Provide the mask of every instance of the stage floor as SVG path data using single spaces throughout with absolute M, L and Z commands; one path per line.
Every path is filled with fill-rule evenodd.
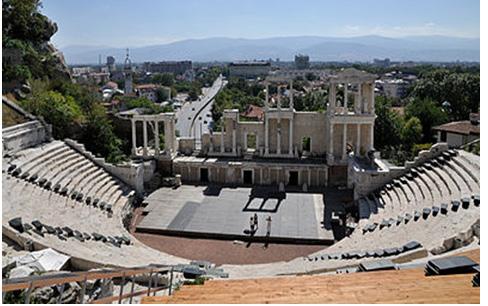
M 276 188 L 263 187 L 247 188 L 242 187 L 232 188 L 222 188 L 215 186 L 200 186 L 184 185 L 177 189 L 162 188 L 149 195 L 145 201 L 147 205 L 144 209 L 144 216 L 141 222 L 136 226 L 136 232 L 156 233 L 206 238 L 239 239 L 249 238 L 250 217 L 257 213 L 258 219 L 258 229 L 252 237 L 257 240 L 266 238 L 268 215 L 272 218 L 269 242 L 275 242 L 318 243 L 331 244 L 334 240 L 333 232 L 324 228 L 322 223 L 324 219 L 324 196 L 320 193 L 279 193 Z

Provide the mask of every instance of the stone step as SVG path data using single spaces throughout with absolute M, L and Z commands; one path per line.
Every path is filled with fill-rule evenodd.
M 57 152 L 61 153 L 67 151 L 68 148 L 61 142 L 55 142 L 54 144 L 50 144 L 47 146 L 42 146 L 29 154 L 23 158 L 19 159 L 21 161 L 17 163 L 17 167 L 20 167 L 23 171 L 31 168 L 31 164 L 36 164 L 44 158 L 48 159 Z

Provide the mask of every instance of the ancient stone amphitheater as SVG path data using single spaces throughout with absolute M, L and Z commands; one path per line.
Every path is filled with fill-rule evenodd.
M 72 256 L 72 265 L 78 269 L 89 269 L 97 267 L 131 267 L 152 264 L 170 264 L 189 263 L 187 259 L 177 257 L 149 248 L 130 235 L 127 229 L 135 193 L 128 185 L 119 179 L 82 146 L 70 140 L 54 140 L 49 137 L 49 127 L 4 99 L 2 106 L 11 108 L 24 119 L 3 129 L 2 189 L 3 209 L 2 224 L 4 237 L 24 247 L 37 249 L 49 247 Z M 362 261 L 377 258 L 387 258 L 397 262 L 417 261 L 478 247 L 480 210 L 480 157 L 461 150 L 442 150 L 432 158 L 417 164 L 401 175 L 358 200 L 359 223 L 352 234 L 320 252 L 286 262 L 250 265 L 222 265 L 231 278 L 242 278 L 279 275 L 291 275 L 332 271 L 356 265 Z

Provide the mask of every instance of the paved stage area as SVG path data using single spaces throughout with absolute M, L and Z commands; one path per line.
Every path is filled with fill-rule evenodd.
M 324 206 L 323 193 L 280 193 L 276 189 L 267 187 L 245 188 L 224 188 L 209 186 L 198 186 L 184 185 L 177 189 L 162 188 L 151 194 L 146 200 L 148 204 L 143 211 L 145 215 L 136 227 L 136 231 L 141 232 L 182 235 L 211 238 L 244 239 L 249 236 L 248 230 L 250 229 L 249 220 L 256 213 L 259 219 L 258 229 L 254 235 L 254 239 L 260 239 L 266 236 L 267 224 L 265 220 L 268 216 L 272 217 L 270 240 L 276 242 L 280 241 L 320 243 L 332 243 L 334 238 L 331 230 L 325 230 L 321 224 L 324 218 Z

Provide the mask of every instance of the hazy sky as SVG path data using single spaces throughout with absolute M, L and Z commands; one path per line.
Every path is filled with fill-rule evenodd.
M 380 35 L 393 37 L 413 35 L 445 35 L 465 37 L 480 37 L 480 17 L 479 0 L 292 0 L 119 0 L 43 0 L 42 12 L 56 22 L 59 28 L 53 39 L 56 46 L 63 47 L 70 45 L 98 45 L 120 47 L 159 44 L 190 38 L 225 37 L 240 38 L 262 38 L 266 37 L 311 35 L 326 36 L 339 36 Z

